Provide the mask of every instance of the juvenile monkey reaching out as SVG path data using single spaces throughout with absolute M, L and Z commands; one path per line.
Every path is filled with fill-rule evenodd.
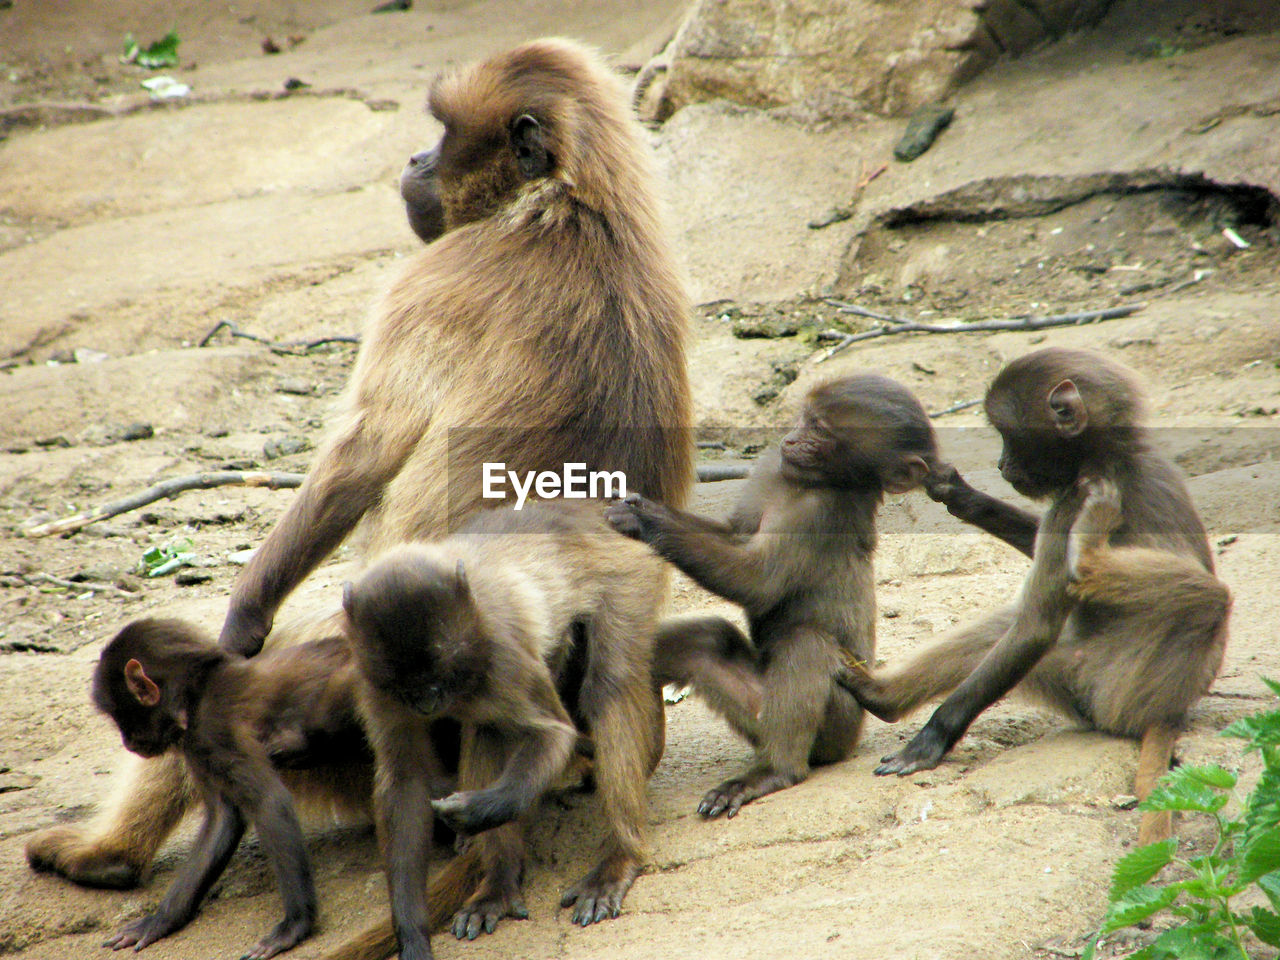
M 1133 376 L 1123 367 L 1093 352 L 1050 347 L 1018 358 L 1001 369 L 984 398 L 987 416 L 1003 438 L 1000 473 L 1020 494 L 1050 502 L 1041 519 L 972 489 L 950 465 L 938 465 L 928 483 L 929 493 L 956 514 L 1024 550 L 1034 543 L 1032 565 L 1017 602 L 957 631 L 903 663 L 873 673 L 856 664 L 839 670 L 838 681 L 875 715 L 891 723 L 930 699 L 950 694 L 903 750 L 885 758 L 875 773 L 904 775 L 935 767 L 981 712 L 1015 687 L 1100 730 L 1142 740 L 1134 792 L 1142 799 L 1169 766 L 1173 745 L 1191 707 L 1208 688 L 1223 661 L 1231 599 L 1228 589 L 1216 578 L 1205 530 L 1177 468 L 1152 448 L 1142 421 L 1142 398 Z M 1146 844 L 1170 835 L 1169 814 L 1149 813 L 1143 818 L 1138 841 Z
M 608 508 L 606 516 L 616 529 L 647 544 L 705 588 L 742 606 L 748 617 L 750 637 L 720 616 L 682 618 L 661 625 L 655 647 L 655 679 L 690 686 L 757 750 L 753 766 L 709 791 L 697 809 L 704 817 L 735 816 L 745 803 L 804 780 L 811 764 L 828 764 L 850 756 L 860 733 L 863 713 L 856 700 L 831 680 L 842 659 L 870 660 L 876 647 L 873 555 L 876 545 L 875 516 L 885 493 L 906 493 L 921 484 L 936 456 L 934 433 L 923 407 L 904 387 L 882 376 L 855 376 L 819 385 L 809 393 L 794 428 L 755 467 L 728 523 L 709 521 L 634 495 Z

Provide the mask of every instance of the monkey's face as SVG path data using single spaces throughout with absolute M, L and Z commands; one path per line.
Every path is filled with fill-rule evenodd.
M 838 443 L 825 422 L 807 405 L 791 430 L 781 440 L 779 449 L 783 476 L 792 481 L 807 484 L 821 484 L 826 480 L 837 453 Z
M 145 758 L 151 758 L 161 755 L 181 740 L 184 729 L 163 705 L 149 708 L 139 706 L 135 707 L 126 703 L 109 712 L 121 732 L 123 745 L 127 750 Z
M 1000 429 L 1003 445 L 998 464 L 1001 475 L 1018 493 L 1033 499 L 1042 499 L 1073 485 L 1078 475 L 1080 457 L 1075 445 L 1048 431 L 1018 431 Z
M 434 149 L 412 155 L 400 175 L 400 193 L 406 207 L 406 214 L 411 228 L 424 243 L 430 243 L 445 232 L 445 219 L 443 205 L 439 195 L 438 170 L 438 150 Z

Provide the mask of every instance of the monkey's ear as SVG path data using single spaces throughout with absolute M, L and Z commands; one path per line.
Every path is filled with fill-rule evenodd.
M 154 707 L 159 703 L 161 694 L 158 685 L 147 676 L 141 663 L 136 659 L 131 659 L 125 664 L 124 673 L 127 686 L 130 692 L 141 705 L 148 707 Z
M 910 455 L 902 458 L 886 470 L 882 480 L 883 487 L 886 492 L 895 494 L 906 493 L 919 487 L 930 472 L 930 468 L 924 459 L 916 455 Z
M 1057 430 L 1064 437 L 1076 437 L 1086 428 L 1088 421 L 1088 414 L 1086 406 L 1074 382 L 1068 378 L 1058 384 L 1048 395 L 1047 402 Z
M 353 616 L 354 598 L 354 589 L 352 581 L 344 581 L 343 586 L 343 600 L 342 602 L 344 610 L 349 616 Z
M 457 562 L 455 576 L 455 589 L 457 594 L 460 598 L 468 595 L 469 591 L 469 583 L 464 563 L 460 558 Z
M 522 114 L 512 124 L 510 130 L 511 141 L 522 176 L 527 180 L 531 180 L 546 176 L 552 171 L 553 159 L 547 147 L 545 130 L 539 121 L 530 114 Z

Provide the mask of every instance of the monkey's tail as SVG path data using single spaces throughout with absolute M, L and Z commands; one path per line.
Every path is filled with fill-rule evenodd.
M 1175 727 L 1165 724 L 1153 724 L 1143 733 L 1135 781 L 1135 793 L 1139 800 L 1145 799 L 1151 792 L 1157 780 L 1169 770 L 1178 731 Z M 1138 845 L 1144 845 L 1168 839 L 1172 834 L 1172 814 L 1168 811 L 1148 811 L 1143 813 L 1139 828 Z
M 428 916 L 431 933 L 445 928 L 478 885 L 481 878 L 481 865 L 479 857 L 473 848 L 456 855 L 438 872 L 428 885 Z M 391 920 L 388 916 L 321 956 L 319 960 L 384 960 L 396 953 L 398 946 Z

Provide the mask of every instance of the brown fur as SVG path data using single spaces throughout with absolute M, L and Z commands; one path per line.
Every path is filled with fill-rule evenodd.
M 416 255 L 366 333 L 342 413 L 297 496 L 236 583 L 222 643 L 250 655 L 258 650 L 282 599 L 363 519 L 370 556 L 407 539 L 441 537 L 483 505 L 479 463 L 504 460 L 513 471 L 560 469 L 565 462 L 585 462 L 591 470 L 625 470 L 630 487 L 675 504 L 684 502 L 692 476 L 689 392 L 684 354 L 688 304 L 658 217 L 648 154 L 641 129 L 628 111 L 626 91 L 593 54 L 563 40 L 533 42 L 444 78 L 431 93 L 431 108 L 451 126 L 445 136 L 454 144 L 503 132 L 518 113 L 533 112 L 542 122 L 558 165 L 548 175 L 512 188 L 507 157 L 494 157 L 489 173 L 443 164 L 437 171 L 448 231 Z M 143 765 L 114 805 L 90 827 L 58 827 L 32 839 L 28 858 L 77 882 L 128 886 L 139 882 L 158 847 L 188 806 L 180 765 L 162 759 Z M 328 636 L 328 625 L 312 623 L 302 636 Z
M 705 817 L 734 816 L 746 802 L 804 780 L 811 766 L 845 759 L 855 747 L 863 714 L 855 701 L 832 683 L 832 673 L 843 657 L 866 661 L 875 654 L 873 557 L 876 541 L 875 514 L 885 492 L 904 492 L 920 484 L 935 455 L 934 435 L 922 406 L 903 387 L 882 377 L 862 375 L 821 385 L 810 392 L 795 428 L 755 468 L 728 524 L 714 523 L 638 497 L 629 497 L 606 514 L 619 530 L 644 541 L 704 587 L 743 606 L 750 625 L 750 640 L 734 625 L 716 616 L 678 620 L 661 626 L 655 652 L 655 676 L 659 681 L 689 684 L 757 750 L 753 767 L 707 792 L 698 809 Z
M 244 956 L 262 960 L 292 947 L 312 933 L 317 902 L 301 832 L 290 797 L 276 767 L 368 768 L 368 749 L 356 718 L 354 669 L 343 642 L 337 638 L 301 646 L 249 662 L 228 654 L 182 621 L 146 619 L 129 624 L 106 645 L 94 673 L 93 701 L 115 721 L 129 750 L 147 758 L 170 752 L 182 756 L 200 787 L 206 814 L 194 847 L 157 910 L 124 927 L 105 944 L 115 949 L 146 946 L 184 927 L 231 857 L 247 825 L 252 824 L 275 871 L 285 906 L 285 919 Z
M 615 535 L 602 521 L 600 505 L 558 501 L 528 505 L 521 511 L 486 511 L 445 541 L 392 548 L 346 591 L 347 627 L 361 672 L 360 705 L 377 758 L 377 801 L 382 844 L 387 858 L 395 937 L 384 924 L 384 944 L 399 942 L 402 955 L 428 955 L 426 936 L 432 914 L 426 891 L 426 855 L 430 842 L 428 798 L 441 796 L 430 783 L 429 725 L 434 717 L 451 716 L 464 724 L 459 791 L 430 805 L 461 836 L 475 836 L 470 853 L 483 865 L 480 885 L 454 919 L 455 936 L 473 938 L 508 915 L 527 916 L 519 891 L 524 865 L 520 823 L 568 764 L 578 738 L 575 719 L 594 743 L 595 775 L 610 830 L 599 866 L 564 899 L 582 926 L 616 914 L 643 861 L 646 819 L 645 783 L 661 752 L 661 711 L 650 679 L 653 626 L 666 584 L 661 564 L 646 550 Z M 565 689 L 574 699 L 576 716 L 571 717 L 558 692 L 572 682 L 565 669 L 570 660 L 586 656 L 581 689 Z
M 1169 764 L 1173 743 L 1192 705 L 1207 689 L 1222 663 L 1231 596 L 1216 576 L 1204 529 L 1177 469 L 1152 449 L 1140 421 L 1142 397 L 1130 372 L 1105 358 L 1085 351 L 1045 349 L 1011 362 L 995 379 L 985 399 L 988 416 L 1005 440 L 1000 471 L 1021 493 L 1050 499 L 1041 521 L 975 491 L 946 466 L 947 484 L 930 490 L 960 504 L 956 512 L 1017 544 L 1034 534 L 1034 557 L 1019 603 L 962 628 L 902 665 L 874 673 L 851 665 L 838 678 L 874 714 L 892 722 L 935 696 L 951 694 L 907 748 L 885 759 L 876 772 L 906 774 L 935 766 L 981 711 L 1014 687 L 1098 729 L 1144 741 L 1136 791 L 1143 797 Z M 1168 834 L 1168 817 L 1148 816 L 1141 831 L 1144 843 Z

